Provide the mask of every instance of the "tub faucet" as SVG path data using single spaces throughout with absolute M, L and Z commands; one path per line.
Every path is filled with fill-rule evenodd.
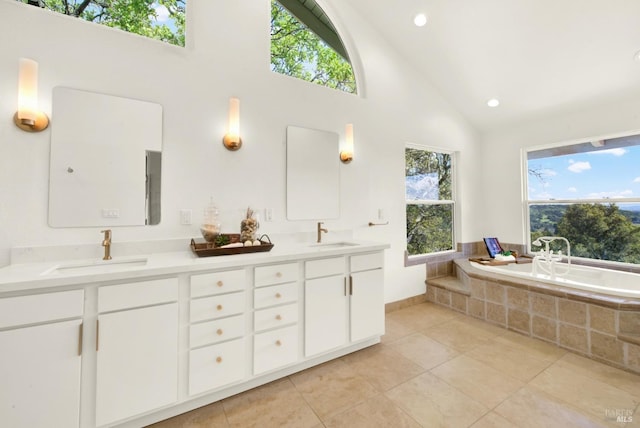
M 104 233 L 104 238 L 101 245 L 104 247 L 104 255 L 103 260 L 111 260 L 112 258 L 110 254 L 110 250 L 112 237 L 112 231 L 109 229 L 105 230 L 102 230 L 101 233 Z
M 571 264 L 571 251 L 569 241 L 563 237 L 558 237 L 544 236 L 535 240 L 531 245 L 540 246 L 544 245 L 544 249 L 541 249 L 538 254 L 534 257 L 532 269 L 534 275 L 537 275 L 539 270 L 550 275 L 553 280 L 558 275 L 565 275 L 569 272 Z M 561 262 L 564 256 L 559 250 L 554 253 L 554 251 L 550 249 L 550 243 L 556 240 L 561 240 L 565 242 L 567 250 L 567 269 L 563 272 L 557 272 L 556 265 L 557 263 Z
M 328 229 L 324 228 L 322 228 L 323 222 L 318 222 L 317 225 L 317 243 L 321 243 L 322 233 L 322 232 L 327 233 L 328 231 Z

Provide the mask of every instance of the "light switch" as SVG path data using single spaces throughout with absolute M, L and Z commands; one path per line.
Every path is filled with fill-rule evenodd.
M 115 208 L 103 208 L 102 211 L 102 217 L 105 218 L 119 218 L 120 214 L 119 209 Z
M 192 210 L 190 209 L 182 209 L 180 212 L 180 224 L 183 225 L 191 225 L 192 223 Z

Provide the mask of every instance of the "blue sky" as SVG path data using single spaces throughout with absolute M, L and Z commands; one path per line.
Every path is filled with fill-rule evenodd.
M 542 180 L 529 174 L 528 181 L 529 200 L 552 199 L 586 199 L 609 198 L 640 198 L 640 146 L 625 147 L 588 153 L 581 153 L 527 161 L 529 170 L 534 169 L 542 173 Z

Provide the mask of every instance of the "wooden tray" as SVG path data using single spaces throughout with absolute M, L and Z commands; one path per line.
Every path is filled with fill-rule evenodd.
M 190 246 L 193 252 L 199 257 L 204 257 L 228 255 L 242 254 L 260 252 L 269 252 L 274 246 L 267 235 L 263 235 L 259 238 L 262 245 L 225 248 L 215 247 L 213 243 L 203 242 L 197 242 L 192 238 Z
M 500 261 L 490 258 L 469 258 L 469 261 L 475 262 L 484 265 L 496 266 L 501 265 L 505 265 L 513 263 L 519 263 L 517 264 L 528 263 L 532 263 L 533 258 L 529 256 L 521 256 L 512 261 Z

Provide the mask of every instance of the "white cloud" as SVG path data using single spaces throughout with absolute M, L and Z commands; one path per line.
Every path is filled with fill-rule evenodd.
M 162 23 L 168 21 L 170 15 L 168 10 L 165 6 L 161 5 L 156 5 L 155 7 L 156 19 L 159 23 Z
M 580 173 L 587 170 L 591 169 L 591 166 L 589 162 L 578 161 L 578 162 L 571 160 L 569 160 L 570 165 L 567 169 L 572 172 L 576 173 Z
M 640 183 L 640 177 L 636 177 L 633 181 L 635 183 Z
M 624 190 L 622 191 L 614 191 L 604 192 L 592 193 L 587 196 L 588 199 L 592 199 L 621 198 L 625 198 L 633 196 L 633 190 Z
M 575 193 L 577 192 L 577 188 L 575 187 L 569 187 L 567 190 L 568 192 Z
M 610 154 L 616 156 L 622 156 L 627 153 L 627 150 L 623 148 L 613 148 L 615 149 L 610 149 L 591 152 L 587 154 L 593 155 Z

